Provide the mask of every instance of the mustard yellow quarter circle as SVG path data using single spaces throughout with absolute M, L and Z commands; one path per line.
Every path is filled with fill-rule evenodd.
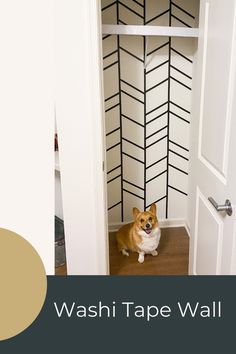
M 44 266 L 41 259 L 36 251 L 29 242 L 17 234 L 8 230 L 0 228 L 0 340 L 4 340 L 15 336 L 26 329 L 36 318 L 40 312 L 45 301 L 47 289 L 47 280 Z

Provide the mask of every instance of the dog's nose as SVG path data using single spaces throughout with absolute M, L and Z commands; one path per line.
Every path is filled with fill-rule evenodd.
M 146 223 L 146 227 L 147 229 L 151 227 L 152 226 L 148 223 L 147 225 Z

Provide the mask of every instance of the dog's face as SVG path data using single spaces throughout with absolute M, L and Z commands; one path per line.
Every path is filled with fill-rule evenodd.
M 154 204 L 152 204 L 149 210 L 150 211 L 140 212 L 138 208 L 133 208 L 133 213 L 135 221 L 135 225 L 139 230 L 143 230 L 147 235 L 151 233 L 154 228 L 158 227 L 158 220 L 156 214 L 156 205 Z

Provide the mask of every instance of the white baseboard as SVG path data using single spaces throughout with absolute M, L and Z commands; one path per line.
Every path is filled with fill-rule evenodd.
M 185 222 L 185 228 L 187 233 L 190 239 L 191 236 L 190 229 L 190 228 L 187 222 Z
M 158 221 L 161 228 L 180 227 L 185 227 L 189 235 L 189 231 L 185 219 L 163 219 Z M 128 223 L 129 222 L 124 222 L 122 223 L 110 223 L 109 226 L 109 232 L 114 232 L 118 231 L 120 227 Z

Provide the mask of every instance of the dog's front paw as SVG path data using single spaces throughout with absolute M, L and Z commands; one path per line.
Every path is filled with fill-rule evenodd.
M 129 256 L 129 254 L 126 250 L 122 249 L 122 254 L 125 256 Z
M 157 256 L 158 254 L 159 253 L 155 250 L 151 252 L 152 256 Z
M 139 255 L 138 261 L 139 263 L 143 263 L 144 261 L 144 255 Z

